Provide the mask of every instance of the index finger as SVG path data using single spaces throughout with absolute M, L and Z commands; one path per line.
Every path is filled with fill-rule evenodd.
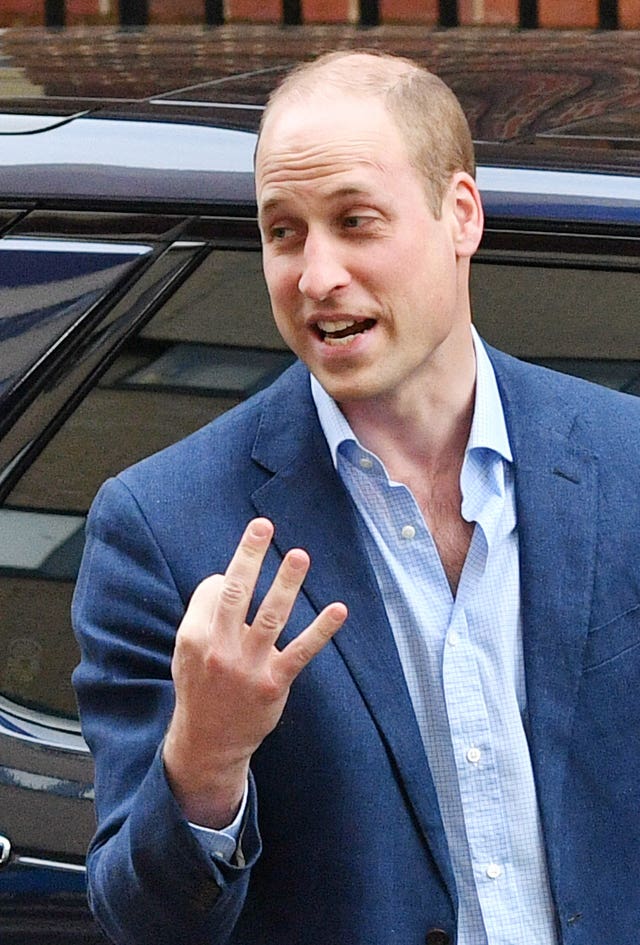
M 220 630 L 235 629 L 244 625 L 260 571 L 274 532 L 274 525 L 267 518 L 256 518 L 248 524 L 223 577 L 217 602 L 212 620 Z

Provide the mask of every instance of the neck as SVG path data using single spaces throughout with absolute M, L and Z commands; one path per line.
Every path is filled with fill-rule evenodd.
M 469 344 L 458 347 L 454 364 L 449 363 L 443 372 L 435 368 L 402 389 L 373 400 L 348 402 L 340 406 L 360 442 L 382 460 L 391 478 L 406 482 L 414 470 L 421 469 L 424 475 L 435 477 L 446 471 L 460 470 L 472 423 L 475 387 L 475 355 L 470 333 Z

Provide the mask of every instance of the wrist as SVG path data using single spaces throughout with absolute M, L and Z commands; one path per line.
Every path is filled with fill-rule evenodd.
M 165 772 L 171 790 L 185 817 L 189 822 L 213 829 L 222 829 L 234 820 L 243 800 L 249 773 L 249 758 L 235 759 L 217 757 L 209 753 L 192 753 L 167 733 L 162 753 Z

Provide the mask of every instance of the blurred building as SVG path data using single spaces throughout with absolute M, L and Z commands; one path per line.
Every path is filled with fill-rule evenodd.
M 323 0 L 0 0 L 0 27 L 40 25 L 63 21 L 65 25 L 106 25 L 119 23 L 132 15 L 153 24 L 194 24 L 206 22 L 248 22 L 357 23 L 445 25 L 478 25 L 501 26 L 534 25 L 550 28 L 640 28 L 640 0 L 324 0 Z

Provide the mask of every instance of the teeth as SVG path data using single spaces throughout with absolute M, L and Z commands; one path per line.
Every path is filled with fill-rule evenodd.
M 330 333 L 342 331 L 355 325 L 355 320 L 344 321 L 319 321 L 317 324 L 320 330 L 325 333 Z
M 333 346 L 338 345 L 346 345 L 352 343 L 358 336 L 357 334 L 353 334 L 338 338 L 333 338 L 327 335 L 324 339 L 325 343 Z

